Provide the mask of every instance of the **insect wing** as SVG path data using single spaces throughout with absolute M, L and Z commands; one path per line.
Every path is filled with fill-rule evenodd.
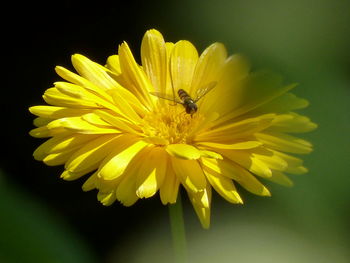
M 150 92 L 151 95 L 156 96 L 162 99 L 168 100 L 176 103 L 183 104 L 183 103 L 180 99 L 176 98 L 173 97 L 175 96 L 164 94 L 165 93 L 155 92 Z
M 198 101 L 203 97 L 216 86 L 217 82 L 215 81 L 213 81 L 209 83 L 201 88 L 198 89 L 196 93 L 196 99 L 195 97 L 194 102 L 197 102 Z

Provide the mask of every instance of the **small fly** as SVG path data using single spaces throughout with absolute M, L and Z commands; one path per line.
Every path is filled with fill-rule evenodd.
M 186 113 L 192 115 L 197 112 L 198 108 L 197 104 L 196 103 L 202 98 L 210 91 L 216 86 L 217 82 L 213 81 L 202 87 L 197 90 L 195 99 L 190 98 L 192 97 L 185 91 L 186 90 L 180 89 L 177 91 L 179 98 L 176 98 L 173 94 L 173 96 L 165 94 L 158 92 L 150 92 L 150 94 L 158 97 L 164 99 L 175 102 L 175 103 L 182 104 L 185 109 Z

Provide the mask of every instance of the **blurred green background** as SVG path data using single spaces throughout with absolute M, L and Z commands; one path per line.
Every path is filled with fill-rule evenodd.
M 293 93 L 310 100 L 310 107 L 301 111 L 319 125 L 318 130 L 303 136 L 313 142 L 315 151 L 304 158 L 310 174 L 292 177 L 295 183 L 293 189 L 267 183 L 272 193 L 272 198 L 257 197 L 240 189 L 245 202 L 244 206 L 231 205 L 214 194 L 211 230 L 201 228 L 192 208 L 185 197 L 185 216 L 191 262 L 350 262 L 350 196 L 349 192 L 350 182 L 350 123 L 350 2 L 338 0 L 238 1 L 221 0 L 217 1 L 160 1 L 104 1 L 91 4 L 78 1 L 62 1 L 57 3 L 12 5 L 6 8 L 12 20 L 2 17 L 5 65 L 8 70 L 4 74 L 6 81 L 2 94 L 3 122 L 2 126 L 3 150 L 0 179 L 0 262 L 171 262 L 172 254 L 167 208 L 162 206 L 158 197 L 140 201 L 133 207 L 125 208 L 117 203 L 110 207 L 104 207 L 97 202 L 95 192 L 83 193 L 81 189 L 82 180 L 67 183 L 58 178 L 63 167 L 48 167 L 32 159 L 32 152 L 41 142 L 28 136 L 33 117 L 27 111 L 27 107 L 42 103 L 41 93 L 59 79 L 53 71 L 55 64 L 70 68 L 70 54 L 81 53 L 103 64 L 109 54 L 115 53 L 119 43 L 126 40 L 134 51 L 138 52 L 142 36 L 147 29 L 158 28 L 169 42 L 187 38 L 201 51 L 212 42 L 219 41 L 225 44 L 230 53 L 243 53 L 250 58 L 254 69 L 268 68 L 282 74 L 287 82 L 299 82 Z

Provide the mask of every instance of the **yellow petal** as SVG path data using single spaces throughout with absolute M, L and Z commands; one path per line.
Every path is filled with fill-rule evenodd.
M 270 148 L 278 151 L 294 153 L 301 154 L 306 154 L 311 152 L 312 150 L 312 144 L 307 141 L 286 134 L 274 132 L 265 132 L 263 133 L 258 133 L 255 135 L 257 139 Z
M 275 116 L 274 114 L 267 114 L 258 117 L 245 119 L 243 120 L 230 123 L 223 124 L 221 120 L 222 118 L 214 122 L 216 125 L 209 130 L 201 132 L 193 139 L 196 141 L 215 141 L 219 142 L 226 141 L 232 141 L 236 139 L 245 138 L 262 130 L 266 129 L 270 125 L 273 120 Z
M 265 196 L 269 196 L 271 195 L 268 189 L 262 184 L 250 173 L 245 169 L 234 163 L 229 163 L 231 173 L 227 174 L 225 172 L 224 176 L 229 176 L 237 182 L 243 187 L 247 190 L 257 195 Z
M 113 115 L 107 112 L 107 111 L 98 110 L 93 113 L 98 116 L 108 123 L 110 125 L 114 126 L 116 129 L 133 134 L 137 134 L 139 133 L 138 129 L 139 130 L 137 126 L 128 122 L 128 121 L 118 116 Z
M 100 107 L 96 102 L 91 99 L 87 99 L 85 100 L 80 98 L 69 96 L 68 95 L 61 92 L 56 88 L 50 88 L 45 91 L 43 97 L 46 103 L 57 106 L 67 107 L 74 108 L 98 108 Z
M 266 179 L 268 180 L 278 184 L 289 187 L 293 186 L 293 183 L 284 173 L 276 171 L 273 171 L 272 176 L 269 178 Z
M 121 181 L 117 187 L 116 196 L 121 203 L 126 206 L 130 206 L 134 204 L 139 198 L 136 193 L 136 179 L 140 170 L 140 166 L 145 162 L 145 159 L 151 148 L 142 148 L 133 155 L 133 159 L 129 160 L 126 168 L 125 166 L 125 171 L 121 177 Z
M 169 203 L 172 204 L 176 203 L 177 198 L 178 194 L 180 181 L 179 180 L 177 176 L 175 175 L 174 170 L 172 166 L 172 164 L 168 159 L 167 166 L 166 176 L 165 178 L 162 185 L 160 187 L 160 194 L 161 202 L 165 205 Z
M 200 221 L 203 228 L 208 229 L 210 225 L 210 216 L 211 196 L 211 188 L 209 184 L 205 189 L 198 192 L 194 193 L 191 191 L 187 191 L 189 198 L 191 202 Z
M 221 155 L 218 153 L 212 151 L 204 150 L 200 150 L 201 156 L 202 157 L 210 158 L 219 159 L 223 159 L 222 155 Z
M 66 170 L 60 175 L 60 179 L 61 178 L 67 181 L 72 181 L 77 179 L 81 177 L 89 172 L 89 170 L 84 170 L 76 172 L 73 172 Z
M 95 95 L 102 99 L 107 100 L 105 101 L 110 101 L 111 99 L 108 93 L 107 94 L 107 89 L 110 85 L 104 88 L 91 82 L 87 79 L 64 68 L 65 67 L 57 66 L 55 69 L 56 73 L 64 79 L 85 89 L 90 92 L 90 93 Z M 114 82 L 113 85 L 113 89 L 118 87 L 120 86 L 118 83 Z
M 81 118 L 91 124 L 96 126 L 100 126 L 108 128 L 111 128 L 109 123 L 104 120 L 95 112 L 91 113 L 89 113 L 81 116 Z
M 247 141 L 243 142 L 240 142 L 232 144 L 225 144 L 209 142 L 203 142 L 197 143 L 202 146 L 206 146 L 211 148 L 228 149 L 239 150 L 250 149 L 258 147 L 262 145 L 262 143 L 257 141 Z
M 262 105 L 259 107 L 249 112 L 249 114 L 256 115 L 264 114 L 266 113 L 273 112 L 277 112 L 281 113 L 285 112 L 289 112 L 297 109 L 301 109 L 306 107 L 310 104 L 309 103 L 306 99 L 299 98 L 293 94 L 291 93 L 286 93 L 282 95 L 275 98 L 271 101 Z
M 232 203 L 243 203 L 243 202 L 236 189 L 232 181 L 232 180 L 217 173 L 212 170 L 204 169 L 204 173 L 209 182 L 220 195 L 228 201 Z
M 109 56 L 107 60 L 107 68 L 111 70 L 114 74 L 120 75 L 121 73 L 121 71 L 119 57 L 118 55 L 111 55 L 113 56 Z
M 67 162 L 72 155 L 78 148 L 76 147 L 63 152 L 49 154 L 43 158 L 43 161 L 46 165 L 51 166 L 61 165 Z
M 153 29 L 147 31 L 144 36 L 142 41 L 141 48 L 141 53 L 142 65 L 145 71 L 153 86 L 155 91 L 165 93 L 167 73 L 168 68 L 166 62 L 167 64 L 166 50 L 165 43 L 163 37 L 159 31 Z
M 102 66 L 92 61 L 86 57 L 82 55 L 78 54 L 76 54 L 72 56 L 72 63 L 74 67 L 81 76 L 97 86 L 106 90 L 114 88 L 117 84 L 106 72 L 106 71 L 101 68 Z
M 80 116 L 87 113 L 91 112 L 91 109 L 81 109 L 62 107 L 42 105 L 41 105 L 39 106 L 33 106 L 29 108 L 29 111 L 33 114 L 40 117 L 56 119 L 58 118 L 67 117 Z
M 139 123 L 142 121 L 138 113 L 142 114 L 143 115 L 145 114 L 145 110 L 141 103 L 137 101 L 136 102 L 134 98 L 133 97 L 131 101 L 129 101 L 118 92 L 118 90 L 114 90 L 110 92 L 112 97 L 115 104 L 120 110 L 122 117 L 123 115 L 126 120 L 132 121 L 135 123 Z
M 161 145 L 164 146 L 169 144 L 169 141 L 166 139 L 162 137 L 152 136 L 148 137 L 144 137 L 143 140 L 148 143 L 151 144 L 157 145 Z
M 200 158 L 201 154 L 199 150 L 195 147 L 187 144 L 169 144 L 168 146 L 167 144 L 166 150 L 171 156 L 186 160 L 194 160 Z
M 236 84 L 238 90 L 233 91 L 235 95 L 235 101 L 231 101 L 230 105 L 231 109 L 229 113 L 221 120 L 223 121 L 227 121 L 244 114 L 257 108 L 265 104 L 282 95 L 290 90 L 296 86 L 296 84 L 294 84 L 283 86 L 281 77 L 273 73 L 264 71 L 252 73 L 247 76 L 247 77 Z M 221 102 L 220 105 L 224 105 L 228 103 Z
M 128 87 L 132 93 L 137 94 L 138 99 L 146 106 L 151 107 L 152 103 L 149 92 L 153 91 L 152 85 L 147 77 L 145 73 L 136 62 L 126 42 L 120 45 L 118 50 L 121 69 L 123 73 L 123 78 L 129 83 Z
M 167 68 L 166 72 L 167 72 L 165 93 L 168 94 L 172 94 L 173 90 L 171 79 L 170 71 L 169 68 L 171 55 L 174 45 L 175 44 L 171 42 L 167 42 L 165 43 L 166 51 L 166 56 L 167 60 L 166 62 Z
M 194 71 L 198 60 L 198 53 L 196 49 L 190 42 L 185 40 L 181 40 L 176 43 L 172 50 L 170 61 L 170 71 L 173 88 L 174 88 L 176 93 L 179 89 L 183 89 L 188 92 L 190 88 L 193 76 Z
M 97 138 L 98 135 L 88 135 L 72 134 L 66 135 L 68 134 L 61 134 L 63 135 L 58 135 L 51 138 L 42 144 L 34 151 L 33 155 L 36 160 L 42 160 L 49 154 L 58 153 L 75 149 L 83 144 L 96 138 Z
M 269 190 L 263 185 L 249 172 L 245 169 L 233 162 L 228 160 L 220 160 L 203 158 L 202 161 L 206 168 L 218 173 L 224 176 L 232 179 L 237 182 L 243 187 L 247 190 L 257 195 L 266 196 L 270 196 Z
M 104 205 L 107 206 L 111 205 L 117 199 L 116 194 L 114 190 L 106 192 L 100 190 L 97 195 L 98 200 Z
M 285 170 L 286 173 L 297 174 L 303 174 L 308 172 L 308 169 L 303 166 L 303 160 L 299 158 L 277 151 L 271 150 L 274 154 L 274 155 L 278 156 L 284 160 L 287 164 L 287 168 Z
M 132 178 L 131 176 L 127 176 L 129 177 L 126 177 L 122 180 L 117 189 L 116 194 L 117 199 L 125 206 L 131 206 L 136 203 L 136 201 L 140 198 L 136 195 L 135 186 L 135 178 Z
M 99 164 L 108 154 L 115 146 L 115 142 L 118 136 L 112 135 L 103 135 L 91 141 L 82 147 L 76 152 L 75 152 L 67 162 L 65 166 L 66 170 L 73 172 L 78 172 L 84 170 L 93 170 L 97 168 Z
M 277 132 L 298 133 L 302 133 L 311 131 L 317 128 L 317 124 L 311 122 L 309 118 L 295 113 L 290 113 L 288 114 L 278 115 L 273 121 L 267 131 Z
M 207 48 L 206 48 L 200 56 L 196 65 L 192 80 L 190 89 L 187 91 L 191 94 L 195 94 L 198 89 L 202 87 L 202 85 L 209 83 L 213 81 L 217 81 L 219 77 L 218 74 L 221 73 L 221 70 L 225 62 L 227 55 L 226 49 L 223 44 L 219 43 L 214 43 Z
M 86 180 L 82 186 L 83 191 L 88 191 L 92 190 L 96 188 L 97 174 L 97 172 L 94 173 Z
M 242 166 L 253 173 L 259 176 L 264 177 L 270 177 L 271 175 L 271 170 L 269 167 L 266 163 L 255 156 L 250 152 L 246 151 L 221 150 L 220 149 L 220 153 L 226 157 Z
M 37 127 L 40 127 L 45 126 L 53 120 L 52 118 L 48 118 L 38 117 L 33 120 L 33 125 Z
M 206 114 L 210 112 L 215 111 L 219 113 L 220 115 L 224 115 L 232 111 L 239 103 L 238 99 L 243 89 L 242 80 L 246 78 L 249 72 L 250 68 L 249 64 L 246 58 L 241 55 L 237 54 L 229 57 L 223 64 L 220 74 L 216 79 L 217 83 L 214 89 L 210 91 L 210 95 L 208 95 L 200 101 L 199 109 Z M 219 99 L 220 103 L 217 103 Z
M 67 96 L 70 98 L 76 99 L 83 103 L 87 102 L 91 101 L 90 102 L 95 104 L 95 108 L 102 108 L 104 107 L 113 111 L 119 114 L 123 115 L 123 110 L 119 107 L 119 104 L 114 104 L 111 96 L 107 95 L 108 97 L 107 99 L 100 96 L 93 91 L 84 88 L 78 85 L 73 84 L 65 82 L 55 82 L 55 86 L 58 91 Z M 126 117 L 128 117 L 127 114 Z
M 114 147 L 113 151 L 108 155 L 100 166 L 98 173 L 99 177 L 105 180 L 114 180 L 120 177 L 124 172 L 129 163 L 135 156 L 141 150 L 149 144 L 143 141 L 139 141 L 133 136 L 127 135 L 123 135 L 118 139 L 118 143 Z
M 51 137 L 59 134 L 66 133 L 66 130 L 62 127 L 57 127 L 53 129 L 50 129 L 46 126 L 41 126 L 43 127 L 36 128 L 31 130 L 29 133 L 32 137 L 40 138 Z
M 147 158 L 147 161 L 143 161 L 139 169 L 136 180 L 136 193 L 138 197 L 143 198 L 148 198 L 154 195 L 162 184 L 165 177 L 166 172 L 167 168 L 166 166 L 168 157 L 166 153 L 163 148 L 158 147 L 154 147 L 143 157 Z
M 101 98 L 107 101 L 111 101 L 111 95 L 114 103 L 119 109 L 124 109 L 124 100 L 134 107 L 143 112 L 143 107 L 141 104 L 139 99 L 131 92 L 117 83 L 115 81 L 113 88 L 107 91 L 104 90 L 78 75 L 71 72 L 62 67 L 56 67 L 56 71 L 61 77 L 86 89 L 96 94 Z M 113 109 L 110 104 L 106 107 Z M 118 93 L 118 96 L 114 95 Z M 106 104 L 103 105 L 106 106 Z
M 272 151 L 265 149 L 261 148 L 257 148 L 250 151 L 252 155 L 252 157 L 257 159 L 265 163 L 271 170 L 275 170 L 282 171 L 286 170 L 286 169 L 288 165 L 287 163 L 284 159 L 277 155 Z
M 207 183 L 204 175 L 202 169 L 199 164 L 198 161 L 194 160 L 183 160 L 176 158 L 172 157 L 171 159 L 173 168 L 177 177 L 179 178 L 181 183 L 192 191 L 195 192 L 202 190 L 206 187 Z
M 84 120 L 80 117 L 67 117 L 69 118 L 64 118 L 58 119 L 49 123 L 47 126 L 50 130 L 58 128 L 63 128 L 66 130 L 84 134 L 113 134 L 120 133 L 120 131 L 113 127 L 107 128 L 99 127 L 88 122 Z

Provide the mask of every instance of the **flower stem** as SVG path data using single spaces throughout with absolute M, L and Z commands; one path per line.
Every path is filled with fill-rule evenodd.
M 187 261 L 187 254 L 186 239 L 184 223 L 183 215 L 183 211 L 181 197 L 180 193 L 179 192 L 178 197 L 178 198 L 175 204 L 169 205 L 169 210 L 171 230 L 172 234 L 174 254 L 174 263 L 186 263 Z

